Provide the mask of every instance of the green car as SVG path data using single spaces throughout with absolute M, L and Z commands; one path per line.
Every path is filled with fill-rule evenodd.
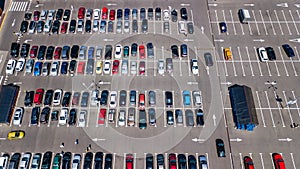
M 125 51 L 123 51 L 124 57 L 125 58 L 129 57 L 129 46 L 124 46 L 123 50 Z
M 57 153 L 54 158 L 53 161 L 52 169 L 60 169 L 61 158 L 61 154 Z

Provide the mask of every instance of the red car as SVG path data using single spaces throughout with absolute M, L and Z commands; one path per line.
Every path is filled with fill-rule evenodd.
M 249 156 L 245 156 L 244 159 L 244 163 L 245 169 L 254 169 L 254 166 L 253 161 Z
M 102 19 L 107 19 L 108 13 L 108 8 L 107 7 L 103 7 L 102 10 Z
M 100 109 L 98 117 L 98 124 L 100 125 L 104 125 L 105 124 L 106 110 L 107 109 Z
M 286 169 L 284 161 L 281 155 L 277 153 L 273 153 L 272 155 L 275 168 L 276 169 Z
M 84 7 L 80 7 L 78 13 L 78 19 L 84 19 L 85 13 L 85 8 Z
M 139 54 L 141 59 L 144 59 L 145 57 L 145 46 L 144 45 L 140 45 L 139 48 Z
M 34 11 L 34 21 L 38 21 L 40 16 L 40 12 L 38 11 Z
M 110 10 L 109 19 L 111 20 L 115 20 L 115 10 Z
M 61 28 L 61 33 L 64 34 L 66 33 L 68 26 L 68 22 L 63 22 Z
M 119 62 L 120 64 L 119 60 L 114 60 L 113 63 L 112 73 L 114 74 L 118 74 L 119 66 Z
M 169 169 L 176 169 L 177 168 L 176 165 L 176 155 L 172 153 L 171 154 L 170 153 L 168 157 L 169 163 Z
M 30 51 L 30 58 L 35 58 L 37 56 L 38 46 L 32 46 L 31 50 Z
M 62 48 L 60 47 L 56 47 L 54 54 L 54 59 L 60 59 Z
M 44 91 L 44 89 L 40 88 L 36 90 L 34 97 L 34 103 L 38 105 L 40 105 L 42 102 Z
M 134 168 L 133 165 L 133 159 L 134 161 L 133 156 L 132 154 L 126 154 L 126 169 L 133 169 Z
M 145 73 L 145 62 L 144 61 L 140 61 L 139 66 L 139 75 L 144 75 Z

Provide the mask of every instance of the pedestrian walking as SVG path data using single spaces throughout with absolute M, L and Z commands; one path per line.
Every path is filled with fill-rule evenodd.
M 75 141 L 75 144 L 79 144 L 79 140 L 77 138 Z
M 64 142 L 62 142 L 60 146 L 60 148 L 64 148 Z

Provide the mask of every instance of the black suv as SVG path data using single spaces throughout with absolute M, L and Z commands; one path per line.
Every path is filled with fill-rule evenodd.
M 70 102 L 71 96 L 71 92 L 66 92 L 64 95 L 62 102 L 62 106 L 64 107 L 68 107 Z
M 20 53 L 21 57 L 25 58 L 28 57 L 29 50 L 30 48 L 30 44 L 24 43 L 23 43 L 21 48 L 21 52 Z
M 79 49 L 79 45 L 73 45 L 71 49 L 71 58 L 78 58 Z
M 55 48 L 54 46 L 48 46 L 46 53 L 46 59 L 48 60 L 52 60 L 53 56 L 53 55 Z
M 45 55 L 47 47 L 43 45 L 42 44 L 39 48 L 37 58 L 39 60 L 44 60 Z
M 76 123 L 77 116 L 77 112 L 75 108 L 72 108 L 70 111 L 69 119 L 68 120 L 68 124 L 71 125 L 75 125 Z
M 19 54 L 20 44 L 18 43 L 14 42 L 11 44 L 11 48 L 10 52 L 11 56 L 16 58 L 16 56 L 17 58 Z
M 24 101 L 24 105 L 27 106 L 32 106 L 34 95 L 34 91 L 26 91 L 26 93 Z
M 63 11 L 64 13 L 63 9 L 58 9 L 56 15 L 56 20 L 61 20 L 63 15 Z
M 49 105 L 50 106 L 52 102 L 53 96 L 54 91 L 51 89 L 50 89 L 46 91 L 44 101 L 44 105 Z

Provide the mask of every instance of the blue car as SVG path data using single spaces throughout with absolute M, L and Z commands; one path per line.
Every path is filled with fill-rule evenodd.
M 61 66 L 61 74 L 67 74 L 68 66 L 68 62 L 63 62 Z
M 182 94 L 183 96 L 183 104 L 186 105 L 190 105 L 191 103 L 191 96 L 189 91 L 185 90 L 184 90 Z
M 227 27 L 225 22 L 220 22 L 219 25 L 221 33 L 226 33 L 227 31 Z
M 40 76 L 41 75 L 42 63 L 43 62 L 36 62 L 35 66 L 34 67 L 34 76 Z
M 283 44 L 282 46 L 285 52 L 288 57 L 294 57 L 295 55 L 293 49 L 287 44 Z
M 129 20 L 130 13 L 130 9 L 126 8 L 124 11 L 124 20 Z

